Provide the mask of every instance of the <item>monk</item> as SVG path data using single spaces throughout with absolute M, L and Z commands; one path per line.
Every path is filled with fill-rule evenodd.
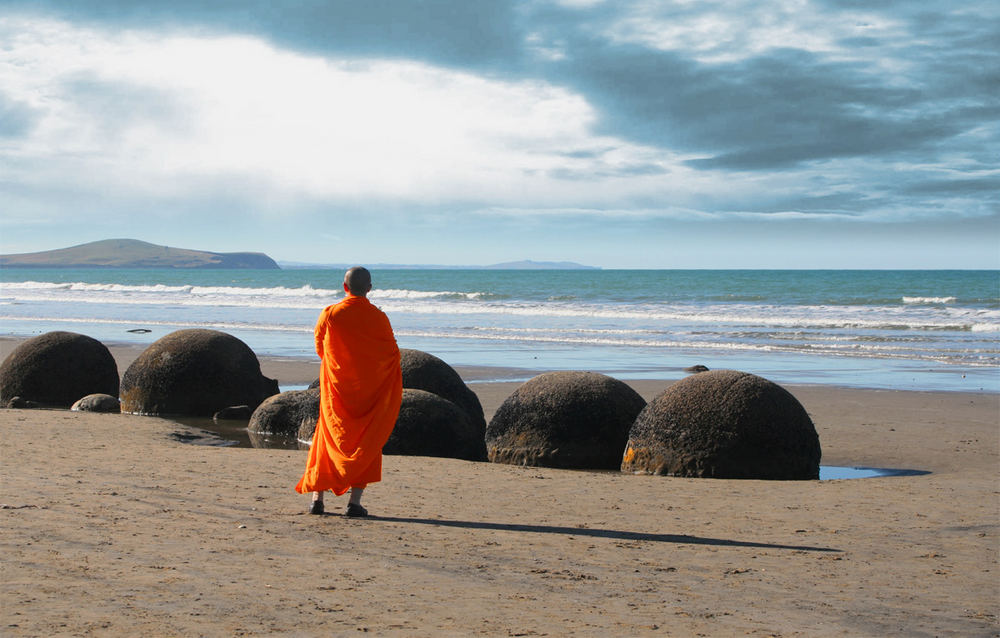
M 321 359 L 320 386 L 320 411 L 304 474 L 296 487 L 298 493 L 313 492 L 310 514 L 323 514 L 323 493 L 330 489 L 338 496 L 351 491 L 345 515 L 355 517 L 369 515 L 360 502 L 366 485 L 381 481 L 382 449 L 395 426 L 402 399 L 402 380 L 399 350 L 388 318 L 366 298 L 372 287 L 370 272 L 362 267 L 353 267 L 345 273 L 344 289 L 347 294 L 339 303 L 326 307 L 321 313 L 315 329 L 316 350 Z

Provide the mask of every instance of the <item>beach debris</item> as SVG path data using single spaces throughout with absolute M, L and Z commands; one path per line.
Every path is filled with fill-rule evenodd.
M 693 375 L 675 383 L 649 403 L 636 419 L 630 433 L 620 469 L 625 472 L 688 477 L 803 480 L 819 478 L 820 444 L 814 425 L 802 405 L 787 390 L 759 376 L 732 370 L 718 370 Z
M 404 388 L 401 407 L 394 429 L 383 449 L 384 454 L 453 458 L 471 461 L 486 461 L 485 442 L 479 428 L 473 425 L 466 412 L 452 402 L 436 394 L 424 390 Z
M 80 398 L 93 393 L 102 393 L 118 397 L 119 385 L 117 365 L 106 345 L 88 336 L 71 332 L 53 331 L 28 339 L 15 348 L 0 365 L 0 404 L 5 404 L 16 396 L 27 402 L 23 407 L 30 407 L 32 403 L 42 407 L 68 408 Z
M 710 369 L 706 366 L 701 364 L 697 364 L 689 367 L 684 368 L 683 371 L 687 373 L 697 373 L 708 372 Z
M 121 412 L 119 399 L 115 396 L 101 393 L 94 393 L 86 396 L 76 401 L 71 407 L 71 411 L 80 411 L 102 413 L 117 413 Z
M 541 374 L 529 380 L 512 393 L 497 410 L 486 430 L 486 442 L 490 461 L 498 463 L 571 469 L 618 469 L 628 436 L 629 428 L 646 403 L 641 396 L 627 384 L 608 376 L 592 372 L 561 371 Z
M 223 332 L 204 329 L 185 329 L 168 334 L 155 342 L 139 355 L 122 376 L 121 388 L 122 412 L 148 415 L 211 416 L 223 408 L 235 405 L 245 405 L 256 408 L 265 398 L 279 393 L 277 381 L 261 375 L 258 358 L 242 340 Z
M 319 417 L 320 403 L 320 389 L 315 389 L 285 391 L 267 398 L 253 411 L 248 424 L 248 431 L 253 435 L 273 435 L 311 439 L 314 428 Z M 253 436 L 250 443 L 254 442 Z
M 410 349 L 400 349 L 403 388 L 423 390 L 437 395 L 453 403 L 465 412 L 471 425 L 477 428 L 479 437 L 484 439 L 486 426 L 483 408 L 478 397 L 464 382 L 456 371 L 448 364 L 439 358 L 423 351 Z M 483 452 L 485 460 L 485 444 L 483 444 Z
M 232 420 L 245 421 L 249 420 L 253 412 L 248 405 L 239 405 L 237 406 L 229 406 L 215 413 L 212 417 L 214 421 L 227 420 Z
M 136 328 L 134 329 L 130 329 L 125 332 L 127 332 L 137 334 L 146 334 L 152 332 L 150 329 L 140 328 Z
M 0 407 L 11 409 L 36 409 L 42 407 L 39 403 L 25 399 L 19 396 L 15 396 L 5 400 L 0 405 Z

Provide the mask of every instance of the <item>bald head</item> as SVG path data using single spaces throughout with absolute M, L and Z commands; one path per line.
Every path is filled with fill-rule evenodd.
M 358 266 L 350 268 L 345 274 L 344 283 L 345 290 L 356 296 L 366 296 L 371 289 L 372 285 L 371 274 L 366 268 Z

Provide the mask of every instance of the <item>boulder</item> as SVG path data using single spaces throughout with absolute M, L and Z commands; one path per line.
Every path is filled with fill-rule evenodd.
M 480 438 L 484 437 L 486 426 L 483 409 L 477 395 L 469 389 L 456 371 L 441 359 L 423 351 L 408 349 L 401 349 L 401 368 L 404 388 L 417 389 L 433 393 L 453 403 L 465 412 L 471 424 L 478 429 Z
M 121 394 L 123 412 L 148 415 L 211 416 L 221 409 L 236 405 L 246 405 L 254 409 L 265 399 L 279 392 L 277 381 L 262 376 L 257 356 L 244 342 L 226 333 L 203 329 L 190 329 L 173 332 L 155 342 L 135 359 L 122 377 Z
M 104 413 L 120 413 L 120 403 L 117 397 L 106 394 L 97 393 L 88 395 L 80 399 L 73 404 L 70 409 L 73 411 L 80 411 Z
M 320 393 L 318 389 L 282 392 L 267 399 L 256 408 L 250 418 L 248 429 L 251 433 L 277 435 L 289 437 L 296 437 L 308 430 L 305 440 L 310 440 L 319 415 Z
M 404 389 L 400 412 L 393 431 L 383 449 L 384 454 L 398 455 L 444 457 L 476 461 L 486 461 L 485 443 L 478 428 L 473 425 L 465 411 L 450 401 L 434 393 L 416 389 Z
M 119 396 L 119 380 L 117 366 L 108 348 L 93 338 L 77 333 L 58 331 L 43 334 L 25 341 L 12 351 L 0 366 L 0 403 L 6 404 L 16 396 L 31 404 L 52 407 L 68 408 L 81 397 L 96 393 Z
M 630 426 L 646 404 L 641 396 L 625 383 L 599 373 L 570 371 L 547 373 L 537 376 L 520 386 L 498 409 L 486 430 L 486 443 L 490 462 L 572 469 L 619 469 Z
M 718 370 L 696 374 L 675 383 L 646 406 L 633 425 L 621 467 L 626 472 L 674 476 L 746 479 L 818 479 L 821 450 L 815 427 L 802 405 L 785 389 L 759 376 L 733 370 Z

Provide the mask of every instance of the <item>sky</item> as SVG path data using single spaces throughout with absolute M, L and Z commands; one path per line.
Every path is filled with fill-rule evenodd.
M 607 268 L 1000 268 L 1000 4 L 992 0 L 867 1 L 431 0 L 120 0 L 0 0 L 0 253 L 35 252 L 110 238 L 132 238 L 171 246 L 221 252 L 262 251 L 280 262 L 484 265 L 515 260 L 570 261 Z

